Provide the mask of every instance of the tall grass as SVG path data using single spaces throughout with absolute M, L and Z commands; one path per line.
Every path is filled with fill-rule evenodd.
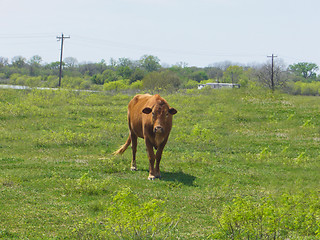
M 127 105 L 133 96 L 129 94 L 84 93 L 67 91 L 0 90 L 0 239 L 42 239 L 81 238 L 102 239 L 113 233 L 112 238 L 135 238 L 202 239 L 207 238 L 262 239 L 275 238 L 317 239 L 319 235 L 319 178 L 320 107 L 318 97 L 291 96 L 263 91 L 250 91 L 243 89 L 218 91 L 206 89 L 202 91 L 192 90 L 173 94 L 162 94 L 173 108 L 179 110 L 173 121 L 173 128 L 161 162 L 162 179 L 157 181 L 147 181 L 148 161 L 143 140 L 139 140 L 137 159 L 139 171 L 130 172 L 131 154 L 129 150 L 121 157 L 113 157 L 111 153 L 126 141 L 128 133 L 126 117 Z M 128 208 L 134 209 L 134 213 L 125 216 L 129 221 L 119 217 Z M 253 234 L 255 225 L 263 230 L 259 236 Z M 159 223 L 156 228 L 151 227 L 150 222 Z M 128 200 L 124 195 L 135 201 L 129 204 Z M 287 213 L 292 208 L 294 216 Z

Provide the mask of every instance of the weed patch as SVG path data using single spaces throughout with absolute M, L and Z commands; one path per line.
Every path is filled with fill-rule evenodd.
M 74 193 L 76 193 L 88 195 L 101 195 L 109 193 L 111 191 L 109 188 L 111 179 L 110 181 L 109 177 L 108 179 L 93 179 L 93 178 L 89 176 L 89 173 L 85 173 L 85 174 L 81 176 L 82 177 L 76 180 L 68 179 L 66 182 L 65 187 L 64 185 L 67 194 Z
M 88 219 L 80 224 L 74 231 L 76 235 L 79 239 L 89 239 L 87 238 L 96 239 L 164 239 L 171 235 L 179 221 L 168 216 L 168 215 L 164 208 L 164 201 L 154 199 L 150 201 L 143 202 L 134 194 L 130 188 L 124 188 L 117 193 L 113 198 L 111 204 L 106 209 L 101 216 L 96 219 Z
M 211 237 L 219 239 L 282 239 L 293 237 L 312 236 L 316 238 L 320 237 L 320 226 L 319 222 L 320 214 L 319 192 L 312 192 L 310 193 L 302 193 L 294 195 L 288 194 L 284 194 L 279 197 L 269 196 L 257 200 L 252 197 L 248 197 L 238 196 L 234 198 L 231 205 L 225 205 L 220 213 L 215 213 L 216 227 L 219 231 L 215 232 Z

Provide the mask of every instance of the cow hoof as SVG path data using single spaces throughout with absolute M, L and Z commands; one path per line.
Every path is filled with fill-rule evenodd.
M 161 174 L 160 176 L 156 176 L 156 178 L 161 179 Z
M 148 180 L 155 180 L 155 177 L 154 176 L 150 176 L 149 175 Z
M 137 168 L 135 167 L 131 167 L 131 171 L 137 171 Z

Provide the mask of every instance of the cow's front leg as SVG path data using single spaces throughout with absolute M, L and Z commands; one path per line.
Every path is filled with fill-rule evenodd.
M 131 169 L 132 171 L 136 171 L 137 169 L 136 163 L 136 159 L 137 143 L 137 136 L 133 133 L 131 131 L 130 135 L 132 144 L 132 156 Z
M 155 174 L 154 165 L 155 159 L 155 155 L 153 150 L 153 146 L 147 138 L 144 139 L 146 139 L 145 141 L 147 149 L 149 161 L 149 175 L 148 179 L 150 180 L 154 180 L 156 178 Z
M 162 143 L 158 148 L 157 152 L 156 153 L 156 160 L 155 173 L 155 177 L 157 178 L 161 178 L 160 169 L 160 163 L 162 155 L 163 150 L 165 145 L 165 143 Z

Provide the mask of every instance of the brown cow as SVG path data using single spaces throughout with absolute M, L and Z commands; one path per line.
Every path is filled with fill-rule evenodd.
M 128 123 L 130 132 L 126 143 L 118 150 L 113 154 L 122 154 L 132 142 L 132 151 L 133 157 L 131 165 L 131 170 L 137 170 L 136 164 L 137 137 L 144 138 L 147 149 L 149 160 L 149 180 L 153 180 L 161 177 L 159 167 L 163 150 L 167 142 L 172 126 L 172 116 L 178 112 L 174 108 L 170 108 L 166 100 L 160 97 L 160 95 L 153 95 L 145 94 L 143 95 L 137 95 L 129 102 L 128 109 Z M 154 154 L 153 147 L 158 151 Z M 155 159 L 156 161 L 156 166 L 154 167 Z

